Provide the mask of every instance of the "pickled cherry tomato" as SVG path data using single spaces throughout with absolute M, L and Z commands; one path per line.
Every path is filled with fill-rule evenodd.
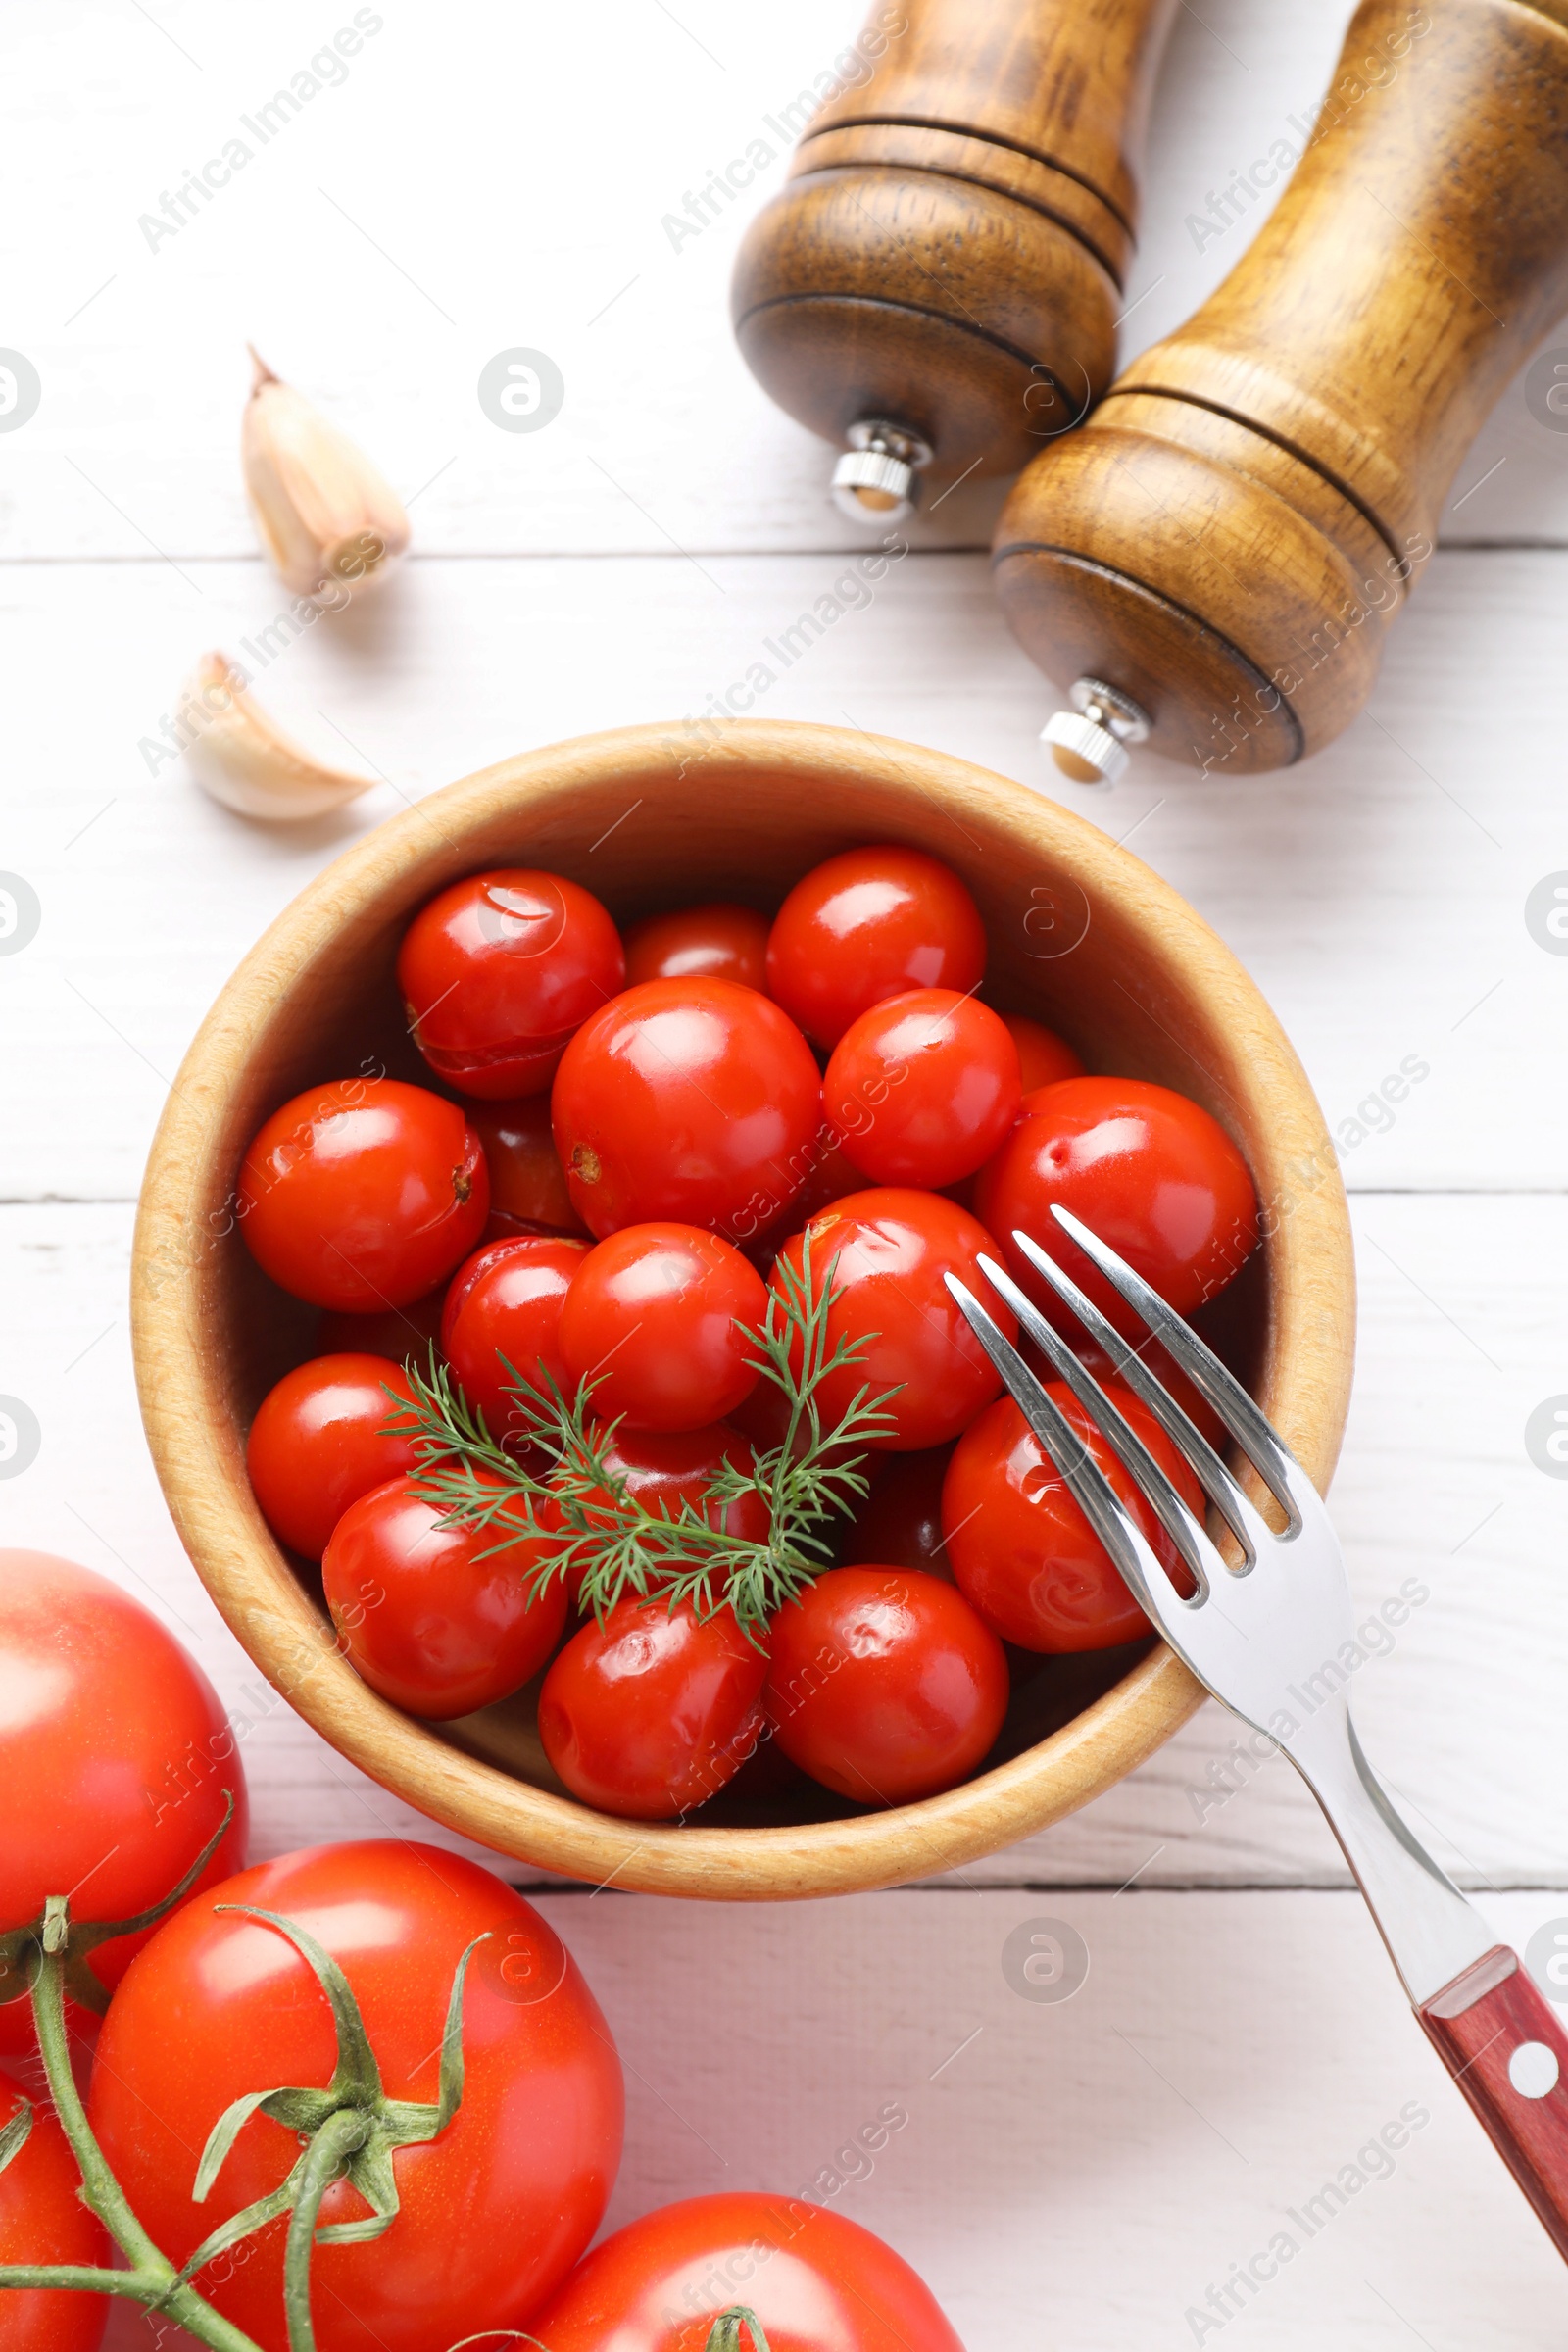
M 574 1635 L 549 1669 L 539 1699 L 538 1729 L 549 1762 L 578 1800 L 625 1819 L 671 1820 L 705 1802 L 731 1779 L 755 1748 L 762 1722 L 761 1692 L 767 1670 L 766 1652 L 751 1643 L 728 1609 L 699 1621 L 689 1604 L 629 1598 Z
M 322 1559 L 322 1590 L 343 1649 L 364 1680 L 394 1704 L 420 1718 L 443 1721 L 494 1703 L 529 1681 L 549 1657 L 564 1628 L 568 1600 L 558 1579 L 530 1599 L 530 1578 L 549 1556 L 549 1539 L 531 1535 L 506 1545 L 498 1524 L 483 1528 L 444 1527 L 441 1507 L 416 1494 L 414 1480 L 401 1477 L 368 1493 L 352 1505 L 333 1533 Z
M 1087 1651 L 1132 1642 L 1151 1631 L 1148 1619 L 1010 1396 L 982 1413 L 957 1442 L 945 1481 L 942 1509 L 948 1548 L 959 1589 L 998 1636 L 1029 1650 L 1056 1653 Z M 1191 1590 L 1186 1571 L 1163 1528 L 1102 1434 L 1065 1384 L 1052 1381 L 1045 1386 L 1183 1592 Z M 1122 1384 L 1108 1380 L 1105 1393 L 1200 1519 L 1204 1501 L 1195 1477 L 1152 1416 Z
M 954 1787 L 976 1770 L 995 1742 L 1008 1703 L 1008 1670 L 1001 1642 L 956 1587 L 916 1570 L 871 1563 L 829 1570 L 771 1619 L 765 1703 L 776 1740 L 787 1755 L 820 1784 L 858 1803 L 883 1806 L 914 1801 Z
M 1021 1096 L 1017 1049 L 1001 1017 L 977 1001 L 947 989 L 914 990 L 885 1000 L 854 1021 L 834 1048 L 823 1082 L 824 1114 L 842 1134 L 844 1156 L 877 1183 L 943 1189 L 973 1173 L 996 1150 L 1014 1122 Z
M 1120 1331 L 1141 1341 L 1147 1329 L 1049 1213 L 1056 1203 L 1073 1212 L 1184 1316 L 1230 1282 L 1257 1240 L 1257 1206 L 1248 1167 L 1236 1146 L 1203 1107 L 1162 1086 L 1133 1079 L 1087 1076 L 1059 1082 L 1025 1098 L 1022 1116 L 975 1181 L 975 1212 L 998 1240 L 1014 1276 L 1047 1316 L 1074 1342 L 1082 1335 L 1074 1317 L 1029 1265 L 1010 1238 L 1019 1227 L 1066 1271 Z
M 338 1353 L 318 1357 L 287 1373 L 265 1397 L 255 1416 L 246 1447 L 250 1483 L 267 1522 L 279 1541 L 308 1559 L 318 1560 L 343 1512 L 365 1493 L 417 1467 L 413 1437 L 389 1434 L 387 1424 L 413 1396 L 404 1371 L 387 1357 L 367 1353 Z
M 650 981 L 627 990 L 580 1028 L 564 1054 L 552 1095 L 555 1137 L 574 1203 L 590 1230 L 601 1238 L 630 1224 L 668 1220 L 712 1228 L 739 1242 L 762 1233 L 800 1193 L 810 1164 L 807 1153 L 820 1117 L 820 1075 L 807 1041 L 786 1013 L 762 995 L 722 978 Z
M 397 978 L 415 1042 L 432 1070 L 465 1093 L 493 1101 L 525 1096 L 546 1090 L 572 1032 L 624 985 L 624 956 L 616 925 L 595 896 L 564 876 L 528 868 L 502 868 L 470 876 L 449 887 L 419 910 L 405 936 L 397 962 Z
M 1021 1088 L 1025 1095 L 1043 1086 L 1085 1073 L 1085 1065 L 1075 1050 L 1047 1026 L 1028 1016 L 1006 1012 L 1000 1016 L 1012 1038 L 1019 1055 Z
M 547 1391 L 546 1375 L 569 1397 L 573 1385 L 561 1345 L 562 1314 L 570 1284 L 590 1253 L 588 1243 L 567 1237 L 528 1236 L 486 1245 L 460 1268 L 448 1292 L 442 1326 L 442 1349 L 468 1402 L 482 1413 L 492 1437 L 505 1438 L 521 1426 L 512 1391 L 519 1380 L 543 1393 Z
M 560 1347 L 571 1383 L 593 1381 L 593 1412 L 606 1422 L 619 1420 L 629 1430 L 694 1430 L 721 1419 L 742 1402 L 759 1381 L 758 1337 L 768 1297 L 759 1274 L 731 1244 L 696 1226 L 657 1221 L 623 1228 L 587 1252 L 574 1276 L 560 1318 Z
M 497 1240 L 539 1231 L 579 1235 L 586 1230 L 572 1204 L 564 1173 L 554 1146 L 548 1092 L 514 1101 L 471 1103 L 467 1114 L 483 1145 L 490 1177 L 490 1218 L 485 1240 Z
M 764 989 L 766 949 L 770 925 L 767 917 L 750 906 L 729 903 L 713 903 L 650 916 L 630 927 L 624 934 L 627 986 L 654 979 L 682 979 L 698 976 L 719 977 L 760 991 Z
M 394 1080 L 355 1078 L 305 1091 L 273 1113 L 253 1139 L 242 1165 L 236 1205 L 241 1234 L 260 1266 L 283 1289 L 315 1304 L 350 1313 L 403 1307 L 421 1298 L 474 1247 L 488 1211 L 489 1180 L 480 1141 L 459 1106 L 421 1088 Z
M 774 919 L 767 948 L 768 992 L 816 1043 L 832 1049 L 855 1019 L 884 999 L 917 988 L 947 988 L 965 995 L 977 987 L 985 971 L 987 942 L 980 913 L 966 886 L 952 870 L 925 853 L 894 844 L 846 852 L 821 863 L 795 885 Z
M 955 1581 L 946 1551 L 940 1500 L 953 1447 L 940 1447 L 871 1458 L 873 1481 L 870 1494 L 858 1507 L 849 1530 L 838 1544 L 839 1565 L 871 1563 L 919 1569 L 949 1582 Z

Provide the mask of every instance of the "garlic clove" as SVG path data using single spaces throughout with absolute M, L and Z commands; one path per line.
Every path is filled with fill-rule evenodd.
M 313 597 L 333 586 L 354 591 L 377 579 L 408 547 L 411 527 L 400 500 L 367 457 L 297 391 L 280 381 L 251 348 L 256 374 L 242 422 L 242 466 L 251 511 L 265 548 L 291 591 Z
M 176 713 L 188 765 L 211 797 L 241 815 L 275 822 L 294 821 L 322 813 L 372 788 L 376 779 L 325 767 L 284 735 L 249 693 L 243 674 L 220 651 L 204 655 L 182 691 Z

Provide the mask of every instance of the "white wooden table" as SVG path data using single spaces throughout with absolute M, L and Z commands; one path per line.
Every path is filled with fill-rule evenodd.
M 7 0 L 0 339 L 40 370 L 38 413 L 0 444 L 6 735 L 0 862 L 38 893 L 37 938 L 0 962 L 0 1388 L 38 1416 L 37 1459 L 0 1487 L 0 1538 L 74 1553 L 153 1600 L 243 1717 L 260 1854 L 331 1836 L 435 1833 L 340 1761 L 267 1692 L 204 1596 L 164 1510 L 136 1421 L 125 1326 L 132 1199 L 161 1098 L 203 1009 L 261 926 L 346 842 L 411 798 L 517 748 L 619 722 L 699 710 L 839 574 L 856 542 L 824 501 L 828 454 L 764 402 L 731 347 L 724 291 L 742 219 L 781 177 L 785 145 L 767 126 L 858 28 L 854 0 L 764 10 L 707 0 L 612 0 L 589 13 L 506 0 L 384 0 L 349 67 L 262 144 L 241 128 L 356 13 L 298 0 Z M 1230 1731 L 1210 1709 L 1145 1769 L 1078 1818 L 942 1886 L 834 1904 L 730 1911 L 571 1891 L 545 1895 L 608 2007 L 629 2066 L 630 2132 L 612 2220 L 719 2184 L 816 2189 L 913 2257 L 978 2352 L 1150 2352 L 1161 2343 L 1555 2352 L 1568 2328 L 1568 2279 L 1417 2034 L 1325 1831 L 1281 1763 L 1225 1784 Z M 1245 785 L 1205 784 L 1150 759 L 1088 811 L 1186 892 L 1246 960 L 1293 1034 L 1344 1148 L 1363 1284 L 1358 1386 L 1334 1503 L 1368 1605 L 1415 1575 L 1431 1594 L 1358 1687 L 1367 1742 L 1443 1857 L 1516 1942 L 1568 1914 L 1568 1749 L 1563 1713 L 1568 1491 L 1526 1454 L 1527 1416 L 1568 1386 L 1568 963 L 1526 930 L 1530 889 L 1568 864 L 1568 439 L 1539 425 L 1514 386 L 1463 466 L 1438 554 L 1365 715 L 1306 768 Z M 373 451 L 412 505 L 417 554 L 378 604 L 316 627 L 266 669 L 265 701 L 328 758 L 388 779 L 342 816 L 276 837 L 218 810 L 174 762 L 145 757 L 195 655 L 265 627 L 288 601 L 256 553 L 235 465 L 247 337 Z M 768 691 L 766 713 L 856 723 L 950 749 L 1066 799 L 1034 742 L 1053 696 L 1010 642 L 988 591 L 984 554 L 995 495 L 969 484 L 913 533 L 915 553 Z M 1181 11 L 1160 94 L 1127 349 L 1175 324 L 1241 250 L 1240 227 L 1198 248 L 1187 216 L 1314 104 L 1348 12 L 1344 0 L 1208 0 Z M 550 353 L 567 385 L 560 418 L 535 436 L 496 431 L 474 397 L 483 362 L 519 344 Z M 1068 1920 L 1093 1955 L 1085 1989 L 1061 2007 L 1020 2000 L 1000 1968 L 1007 1931 L 1035 1917 Z M 1310 2237 L 1291 2219 L 1409 2101 L 1428 2116 L 1399 2160 Z M 776 157 L 733 211 L 677 242 L 663 218 L 759 137 Z M 236 135 L 254 152 L 173 234 L 139 223 Z M 834 2151 L 889 2098 L 909 2112 L 869 2178 L 839 2181 Z M 1243 2309 L 1223 2281 L 1284 2230 L 1300 2249 Z M 1431 1073 L 1379 1127 L 1357 1108 L 1411 1054 Z

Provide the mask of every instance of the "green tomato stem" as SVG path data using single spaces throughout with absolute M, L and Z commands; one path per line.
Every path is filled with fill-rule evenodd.
M 318 2218 L 325 2194 L 342 2171 L 345 2159 L 366 2142 L 369 2127 L 364 2111 L 346 2107 L 327 2118 L 315 2134 L 302 2168 L 297 2199 L 290 2216 L 284 2255 L 284 2302 L 290 2352 L 317 2352 L 311 2310 L 310 2266 Z

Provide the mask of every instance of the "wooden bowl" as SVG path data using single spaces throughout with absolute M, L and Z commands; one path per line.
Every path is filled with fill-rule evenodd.
M 183 1544 L 227 1622 L 271 1684 L 345 1756 L 426 1815 L 502 1853 L 585 1880 L 686 1896 L 773 1899 L 881 1886 L 971 1862 L 1071 1813 L 1150 1755 L 1200 1702 L 1200 1689 L 1162 1644 L 1041 1663 L 1018 1695 L 993 1768 L 947 1794 L 883 1812 L 858 1812 L 812 1786 L 726 1791 L 689 1825 L 627 1823 L 585 1809 L 555 1782 L 536 1739 L 532 1691 L 454 1726 L 407 1718 L 364 1684 L 337 1648 L 317 1582 L 281 1551 L 262 1519 L 244 1472 L 244 1438 L 257 1403 L 283 1370 L 312 1352 L 315 1312 L 275 1291 L 253 1262 L 234 1224 L 234 1189 L 245 1145 L 266 1116 L 298 1090 L 382 1062 L 392 1074 L 424 1077 L 405 1035 L 392 969 L 401 933 L 417 906 L 455 878 L 491 864 L 525 861 L 575 876 L 624 919 L 653 906 L 723 895 L 769 904 L 826 855 L 879 839 L 915 844 L 953 864 L 975 894 L 991 935 L 990 992 L 1003 1008 L 1037 1012 L 1076 1043 L 1094 1068 L 1168 1083 L 1207 1106 L 1246 1153 L 1264 1208 L 1265 1244 L 1221 1300 L 1232 1355 L 1320 1488 L 1331 1476 L 1348 1404 L 1353 1330 L 1353 1262 L 1339 1167 L 1306 1077 L 1266 1004 L 1231 954 L 1175 892 L 1094 826 L 1015 784 L 949 757 L 855 731 L 743 720 L 705 733 L 651 725 L 589 737 L 513 759 L 439 793 L 372 833 L 322 873 L 274 923 L 223 989 L 187 1054 L 155 1138 L 137 1221 L 132 1318 L 141 1404 L 153 1455 Z

